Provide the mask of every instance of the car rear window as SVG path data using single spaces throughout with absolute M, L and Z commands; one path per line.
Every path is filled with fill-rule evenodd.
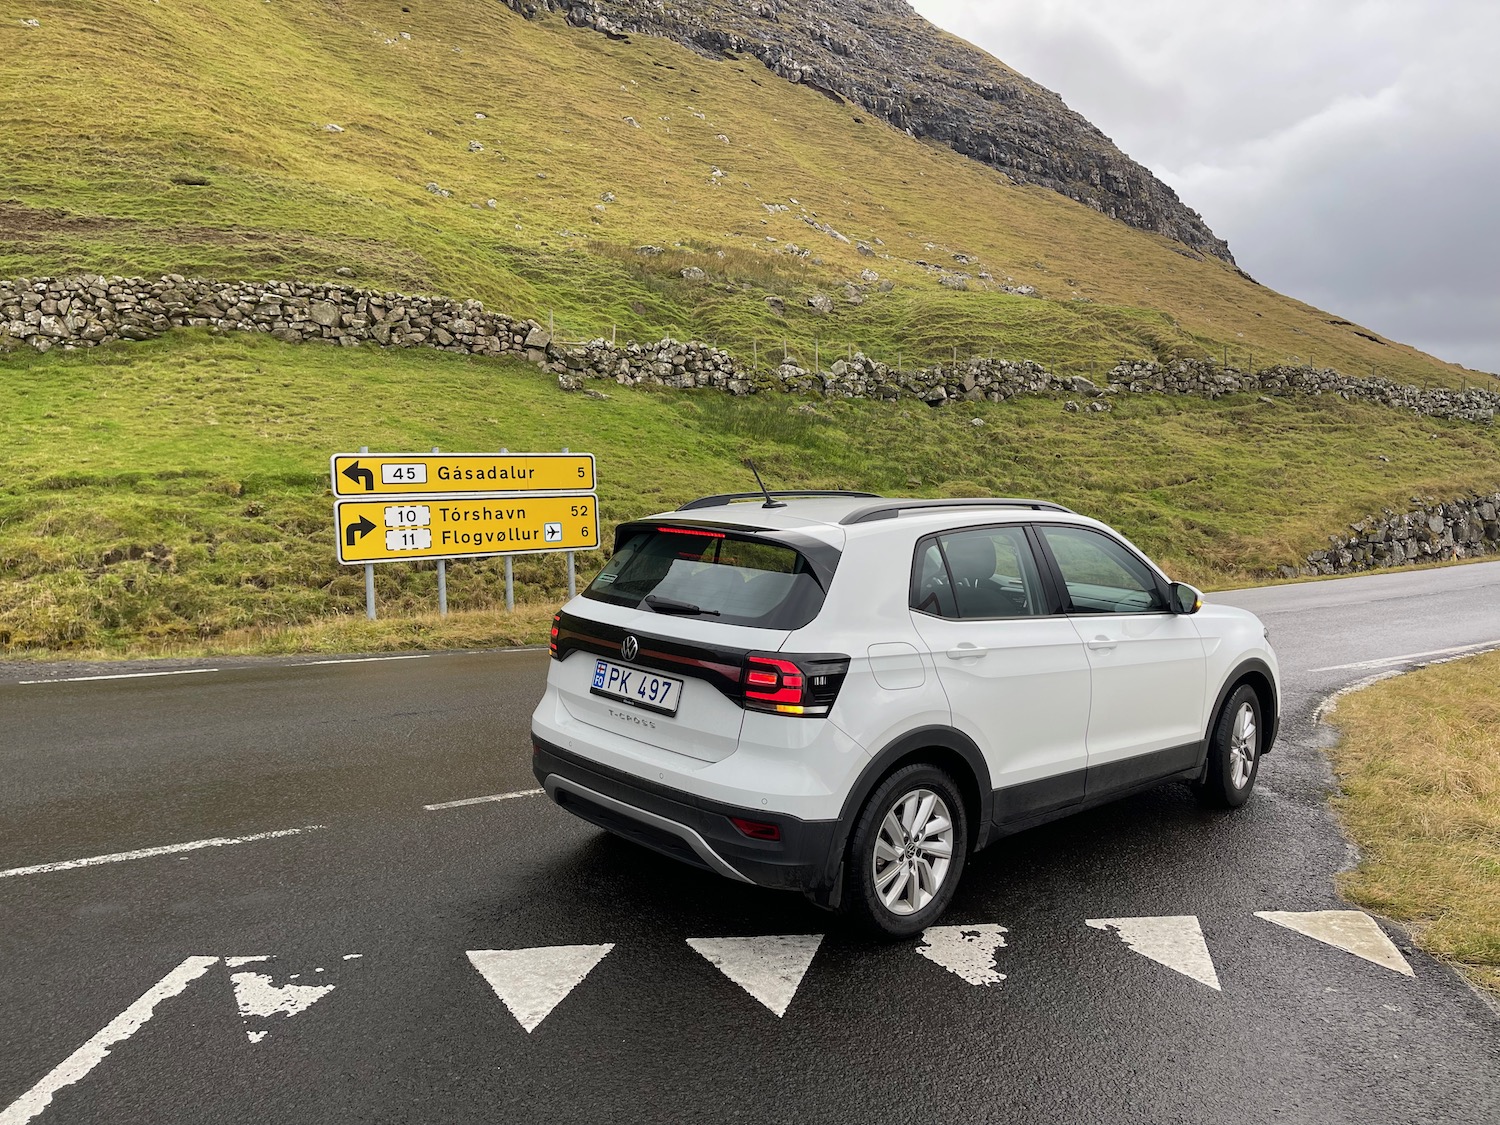
M 821 608 L 825 593 L 808 561 L 796 548 L 764 539 L 691 528 L 652 527 L 634 531 L 618 545 L 612 559 L 584 592 L 586 598 L 675 616 L 769 629 L 794 630 L 811 622 Z

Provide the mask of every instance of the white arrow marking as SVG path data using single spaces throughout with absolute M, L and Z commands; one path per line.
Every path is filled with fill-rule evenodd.
M 823 940 L 823 935 L 784 935 L 759 937 L 687 939 L 687 943 L 725 975 L 780 1018 L 784 1015 Z
M 250 1043 L 258 1043 L 266 1037 L 267 1029 L 251 1027 L 250 1020 L 268 1018 L 274 1015 L 284 1015 L 289 1018 L 302 1012 L 334 990 L 334 985 L 317 986 L 292 984 L 277 986 L 269 974 L 245 971 L 231 974 L 237 1008 L 246 1025 L 246 1033 Z M 229 958 L 229 964 L 254 962 L 259 958 Z
M 919 954 L 955 974 L 972 985 L 983 986 L 1000 983 L 1007 977 L 995 970 L 996 950 L 1006 947 L 1006 928 L 998 925 L 928 927 L 923 931 L 922 942 L 916 949 Z
M 1222 988 L 1196 916 L 1161 916 L 1086 920 L 1086 925 L 1101 930 L 1113 930 L 1133 951 L 1217 990 Z
M 81 1080 L 109 1054 L 112 1047 L 128 1039 L 152 1018 L 159 1003 L 179 994 L 219 961 L 217 957 L 198 956 L 187 958 L 7 1108 L 0 1112 L 0 1125 L 24 1125 L 46 1109 L 58 1090 Z
M 550 1014 L 615 946 L 611 943 L 599 945 L 544 947 L 515 950 L 479 950 L 466 952 L 469 960 L 529 1034 Z
M 1256 912 L 1255 916 L 1353 954 L 1373 963 L 1410 977 L 1415 977 L 1411 967 L 1372 917 L 1360 911 L 1267 912 Z

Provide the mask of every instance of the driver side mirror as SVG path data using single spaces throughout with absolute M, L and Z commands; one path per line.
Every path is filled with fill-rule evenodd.
M 1170 595 L 1171 607 L 1174 613 L 1182 615 L 1190 615 L 1195 614 L 1203 607 L 1203 600 L 1201 592 L 1190 585 L 1178 582 L 1173 582 L 1170 587 Z

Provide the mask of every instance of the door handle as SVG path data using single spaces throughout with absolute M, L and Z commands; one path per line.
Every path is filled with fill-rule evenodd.
M 1085 643 L 1088 649 L 1097 652 L 1106 652 L 1113 651 L 1117 646 L 1117 641 L 1104 636 L 1099 636 Z
M 967 643 L 963 643 L 947 651 L 946 656 L 952 660 L 974 659 L 986 656 L 990 652 L 988 648 Z

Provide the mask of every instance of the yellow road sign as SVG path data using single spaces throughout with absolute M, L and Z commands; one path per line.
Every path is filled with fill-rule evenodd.
M 595 460 L 591 454 L 424 454 L 335 454 L 331 459 L 331 477 L 334 496 L 351 497 L 439 494 L 488 494 L 506 492 L 588 492 L 595 489 Z
M 495 555 L 595 549 L 599 542 L 597 498 L 591 492 L 557 496 L 438 496 L 419 499 L 341 500 L 335 502 L 338 559 L 341 564 L 482 557 Z

